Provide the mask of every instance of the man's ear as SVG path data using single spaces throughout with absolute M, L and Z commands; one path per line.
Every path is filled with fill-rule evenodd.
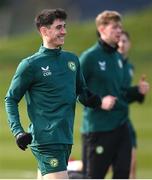
M 39 30 L 41 35 L 43 36 L 47 36 L 47 27 L 43 26 L 42 27 L 41 26 Z
M 100 34 L 102 34 L 102 33 L 104 30 L 104 26 L 102 25 L 100 25 L 97 29 Z

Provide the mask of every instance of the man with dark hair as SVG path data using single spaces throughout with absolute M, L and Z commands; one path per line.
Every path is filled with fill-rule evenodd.
M 53 25 L 53 23 L 55 19 L 59 19 L 66 20 L 67 16 L 67 15 L 63 9 L 46 9 L 44 10 L 40 13 L 40 14 L 36 16 L 35 20 L 35 24 L 36 24 L 38 30 L 43 26 L 50 26 L 52 23 Z
M 76 98 L 80 95 L 80 100 L 85 106 L 94 107 L 92 108 L 100 107 L 108 110 L 113 106 L 115 102 L 114 98 L 106 103 L 109 96 L 102 99 L 102 106 L 100 97 L 91 93 L 86 87 L 80 68 L 80 65 L 77 56 L 70 52 L 64 51 L 60 48 L 64 43 L 64 38 L 66 34 L 65 21 L 67 16 L 64 10 L 60 9 L 47 10 L 47 9 L 39 14 L 35 19 L 35 23 L 42 38 L 43 43 L 38 52 L 31 56 L 21 61 L 13 78 L 5 99 L 6 105 L 6 110 L 8 114 L 9 125 L 14 136 L 15 136 L 17 145 L 24 151 L 30 143 L 31 150 L 38 162 L 38 167 L 44 179 L 63 179 L 68 178 L 67 171 L 67 164 L 73 142 L 73 123 L 74 119 Z M 28 114 L 31 121 L 28 132 L 25 132 L 20 122 L 20 118 L 18 110 L 18 105 L 24 94 L 26 98 Z
M 133 79 L 134 73 L 134 67 L 130 62 L 128 56 L 131 45 L 131 42 L 129 33 L 125 31 L 122 31 L 118 44 L 118 51 L 121 55 L 122 54 L 124 60 L 123 62 L 125 69 L 125 76 L 126 78 L 124 82 L 126 85 L 126 86 L 130 87 Z M 128 124 L 131 140 L 132 147 L 131 160 L 130 174 L 129 178 L 132 179 L 136 179 L 136 158 L 137 142 L 136 131 L 130 118 L 129 113 L 128 115 Z M 145 75 L 142 75 L 140 82 L 145 81 Z M 144 102 L 144 98 L 143 98 L 138 102 L 142 103 Z
M 131 145 L 128 127 L 127 125 L 128 113 L 128 103 L 137 100 L 142 99 L 144 94 L 148 91 L 149 87 L 148 83 L 144 81 L 137 86 L 136 87 L 128 88 L 124 85 L 125 76 L 123 64 L 123 59 L 121 55 L 117 52 L 117 45 L 122 31 L 121 16 L 118 12 L 114 11 L 105 11 L 97 15 L 96 20 L 96 26 L 99 37 L 99 41 L 94 45 L 81 54 L 80 58 L 81 64 L 84 77 L 86 81 L 88 88 L 93 92 L 98 94 L 102 97 L 107 96 L 107 94 L 111 95 L 117 98 L 115 105 L 109 111 L 97 108 L 95 109 L 91 109 L 87 107 L 84 108 L 84 113 L 82 127 L 83 151 L 83 162 L 84 174 L 86 174 L 88 178 L 99 179 L 103 179 L 105 176 L 110 165 L 113 164 L 113 178 L 120 179 L 129 178 L 130 167 L 131 151 Z

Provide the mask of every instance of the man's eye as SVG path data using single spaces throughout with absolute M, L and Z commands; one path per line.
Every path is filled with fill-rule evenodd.
M 61 30 L 59 29 L 65 28 L 66 25 L 59 25 L 55 27 L 57 28 L 55 29 Z
M 57 28 L 55 29 L 59 29 L 58 30 L 62 28 L 62 26 L 60 25 L 55 27 Z

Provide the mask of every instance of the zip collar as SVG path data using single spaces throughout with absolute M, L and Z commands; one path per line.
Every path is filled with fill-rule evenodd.
M 117 51 L 118 47 L 118 45 L 117 45 L 114 47 L 111 46 L 101 39 L 98 41 L 100 46 L 103 47 L 104 50 L 109 53 L 113 53 Z
M 45 53 L 49 55 L 58 56 L 62 53 L 61 52 L 62 48 L 60 47 L 61 48 L 50 49 L 43 46 L 43 44 L 42 44 L 39 49 L 40 54 L 41 53 Z

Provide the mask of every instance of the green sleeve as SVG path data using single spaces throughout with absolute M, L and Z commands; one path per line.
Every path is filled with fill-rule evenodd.
M 77 71 L 77 83 L 76 85 L 77 89 L 76 93 L 77 91 L 78 99 L 77 97 L 78 101 L 79 101 L 85 106 L 92 108 L 95 108 L 100 106 L 101 104 L 101 100 L 100 96 L 97 95 L 93 93 L 87 88 L 85 80 L 81 71 L 80 64 L 79 65 Z
M 84 90 L 85 88 L 86 90 L 86 84 L 84 78 L 84 77 L 80 68 L 80 63 L 78 63 L 77 71 L 76 80 L 76 93 L 77 95 L 82 93 Z
M 136 102 L 143 103 L 144 102 L 145 96 L 139 92 L 138 87 L 139 86 L 132 86 L 130 87 L 126 89 L 125 88 L 125 92 L 124 95 L 128 103 L 132 103 L 138 101 Z
M 24 95 L 25 93 L 30 87 L 32 83 L 33 79 L 33 73 L 30 65 L 28 61 L 28 60 L 24 59 L 19 65 L 13 78 L 10 86 L 5 98 L 5 104 L 6 110 L 8 117 L 8 122 L 12 132 L 14 136 L 15 136 L 21 132 L 25 132 L 24 131 L 21 125 L 20 120 L 18 109 L 18 104 Z
M 91 63 L 91 58 L 87 53 L 83 53 L 80 57 L 79 60 L 80 58 L 80 64 L 82 71 L 84 77 L 86 82 L 90 80 L 89 79 L 91 74 L 91 68 L 92 70 Z

